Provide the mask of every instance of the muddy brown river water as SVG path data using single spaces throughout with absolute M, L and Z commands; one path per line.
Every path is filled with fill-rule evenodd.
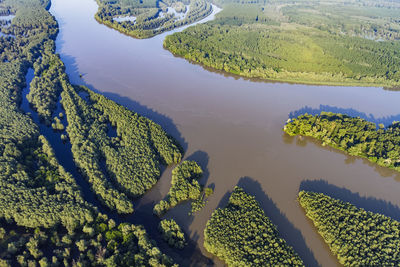
M 204 255 L 213 258 L 202 248 L 204 227 L 213 210 L 227 202 L 227 198 L 235 185 L 241 185 L 248 192 L 254 194 L 271 220 L 277 225 L 282 237 L 297 251 L 308 266 L 334 266 L 338 264 L 295 200 L 300 189 L 319 191 L 353 203 L 368 210 L 379 212 L 400 220 L 400 174 L 377 166 L 362 159 L 355 158 L 333 149 L 323 147 L 317 142 L 308 139 L 290 138 L 283 133 L 282 128 L 289 117 L 306 112 L 337 111 L 387 124 L 394 120 L 400 120 L 400 92 L 389 91 L 379 88 L 315 86 L 253 81 L 207 70 L 200 66 L 174 56 L 161 45 L 167 33 L 145 40 L 137 40 L 97 23 L 93 17 L 98 7 L 94 0 L 54 0 L 50 11 L 60 23 L 60 33 L 57 40 L 57 49 L 66 65 L 72 83 L 84 84 L 121 104 L 150 118 L 160 124 L 183 145 L 186 151 L 185 157 L 199 161 L 205 172 L 202 182 L 215 188 L 215 192 L 204 209 L 193 216 L 188 216 L 189 205 L 178 206 L 165 216 L 174 218 L 198 245 Z M 169 189 L 171 169 L 167 169 L 157 185 L 136 204 L 136 210 L 151 213 L 153 203 L 163 198 Z M 194 253 L 184 265 L 205 265 L 198 260 L 200 253 Z M 214 264 L 219 266 L 223 263 L 214 258 Z

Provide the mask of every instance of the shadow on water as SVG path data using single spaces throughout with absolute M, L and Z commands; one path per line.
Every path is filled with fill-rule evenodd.
M 329 112 L 345 114 L 352 117 L 359 117 L 368 121 L 372 122 L 376 124 L 382 123 L 386 126 L 392 125 L 393 121 L 400 121 L 400 114 L 386 117 L 377 118 L 372 114 L 367 114 L 356 110 L 352 108 L 342 108 L 333 106 L 325 105 L 320 105 L 319 108 L 313 108 L 306 106 L 298 110 L 290 112 L 289 116 L 290 120 L 306 113 L 313 115 L 319 115 L 322 111 Z
M 202 254 L 201 250 L 197 245 L 197 241 L 200 237 L 197 232 L 192 232 L 187 228 L 183 228 L 186 235 L 188 244 L 184 249 L 180 250 L 171 249 L 162 239 L 162 237 L 158 230 L 159 222 L 163 219 L 175 219 L 180 226 L 190 226 L 195 216 L 190 215 L 191 208 L 190 201 L 186 201 L 176 206 L 170 210 L 160 218 L 152 213 L 156 200 L 151 200 L 151 201 L 139 206 L 132 215 L 123 218 L 131 223 L 144 225 L 150 237 L 158 242 L 157 244 L 163 252 L 170 256 L 178 263 L 182 266 L 213 266 L 213 261 Z M 192 155 L 188 156 L 186 160 L 195 160 L 200 165 L 204 172 L 203 176 L 200 181 L 201 184 L 206 184 L 209 176 L 208 169 L 208 163 L 209 157 L 207 153 L 202 151 L 195 151 Z M 150 190 L 157 190 L 157 188 L 153 188 Z M 154 186 L 157 187 L 158 183 Z M 170 171 L 170 168 L 166 169 Z M 179 220 L 185 220 L 183 222 Z
M 36 111 L 32 107 L 28 101 L 26 97 L 28 95 L 30 88 L 30 84 L 34 76 L 34 72 L 33 69 L 29 69 L 26 78 L 26 82 L 27 86 L 23 89 L 22 93 L 22 97 L 21 108 L 25 113 L 29 114 L 32 119 L 38 127 L 41 135 L 45 136 L 51 145 L 58 161 L 65 169 L 67 171 L 72 174 L 80 188 L 83 194 L 85 200 L 95 206 L 100 212 L 109 214 L 108 212 L 96 197 L 94 193 L 89 189 L 91 188 L 89 184 L 83 177 L 77 168 L 75 164 L 71 150 L 72 146 L 69 142 L 63 143 L 61 140 L 61 133 L 53 130 L 51 127 L 47 126 L 41 122 L 39 117 Z M 57 107 L 56 114 L 62 112 L 62 108 L 60 102 L 58 102 Z M 64 126 L 66 127 L 66 118 L 61 120 Z M 111 216 L 109 217 L 115 218 L 115 216 Z
M 324 150 L 331 152 L 337 153 L 345 156 L 344 162 L 346 165 L 355 164 L 359 159 L 366 165 L 373 168 L 380 176 L 395 179 L 396 181 L 400 181 L 400 172 L 394 170 L 386 167 L 381 166 L 365 158 L 350 155 L 346 152 L 332 147 L 327 145 L 322 145 L 323 142 L 314 138 L 306 136 L 290 136 L 283 132 L 282 135 L 282 139 L 285 144 L 291 144 L 295 143 L 296 146 L 305 147 L 310 143 L 315 145 Z
M 300 190 L 316 192 L 325 194 L 333 198 L 339 199 L 343 201 L 348 202 L 354 205 L 359 208 L 363 208 L 364 210 L 382 214 L 396 220 L 400 221 L 400 208 L 397 206 L 389 202 L 372 197 L 364 197 L 359 195 L 359 193 L 354 193 L 347 189 L 342 187 L 342 188 L 336 186 L 328 183 L 327 181 L 321 180 L 303 180 L 300 185 Z
M 304 262 L 306 266 L 319 266 L 312 252 L 307 246 L 303 237 L 301 233 L 287 218 L 279 209 L 273 201 L 268 196 L 263 190 L 259 182 L 251 178 L 247 177 L 242 177 L 239 181 L 237 185 L 241 187 L 248 193 L 254 196 L 261 206 L 274 225 L 276 225 L 280 236 L 291 246 L 292 246 Z M 224 196 L 223 201 L 227 201 L 226 196 Z
M 200 180 L 199 181 L 200 184 L 206 186 L 208 180 L 210 175 L 208 167 L 209 159 L 208 153 L 200 150 L 195 152 L 191 155 L 189 156 L 184 160 L 195 161 L 196 161 L 203 171 L 203 174 Z
M 61 57 L 66 66 L 66 69 L 69 77 L 73 77 L 71 83 L 79 85 L 83 85 L 95 92 L 103 95 L 121 105 L 145 117 L 150 119 L 158 124 L 170 135 L 176 139 L 185 152 L 189 146 L 171 118 L 165 115 L 160 113 L 155 110 L 143 105 L 136 101 L 124 96 L 115 93 L 109 92 L 103 92 L 96 89 L 93 85 L 86 83 L 83 79 L 85 75 L 84 73 L 80 73 L 74 57 L 68 55 L 62 54 Z

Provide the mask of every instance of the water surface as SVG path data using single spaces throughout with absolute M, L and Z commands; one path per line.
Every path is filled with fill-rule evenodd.
M 84 84 L 121 104 L 158 122 L 184 146 L 188 158 L 198 160 L 205 170 L 203 182 L 214 187 L 215 191 L 206 207 L 194 216 L 187 217 L 188 205 L 174 209 L 166 216 L 175 218 L 198 244 L 205 255 L 209 256 L 202 247 L 204 227 L 213 210 L 226 203 L 228 195 L 236 184 L 242 185 L 249 193 L 254 193 L 267 214 L 278 227 L 283 237 L 294 247 L 308 266 L 334 266 L 338 264 L 296 201 L 297 192 L 302 189 L 321 191 L 357 204 L 367 209 L 384 213 L 398 219 L 400 202 L 400 174 L 329 148 L 323 147 L 317 142 L 307 139 L 290 138 L 282 132 L 283 125 L 291 115 L 307 111 L 317 112 L 324 110 L 351 112 L 364 117 L 386 122 L 400 118 L 400 93 L 377 88 L 316 86 L 258 82 L 206 70 L 200 66 L 174 56 L 161 46 L 167 33 L 148 39 L 140 40 L 129 37 L 96 22 L 94 18 L 97 7 L 94 0 L 53 0 L 51 11 L 60 23 L 60 33 L 57 40 L 57 49 L 66 65 L 67 71 L 73 83 Z M 169 187 L 171 169 L 167 169 L 160 181 L 136 206 L 138 211 L 151 213 L 152 204 L 165 196 Z M 192 257 L 193 265 L 203 265 Z M 216 260 L 215 265 L 222 264 Z

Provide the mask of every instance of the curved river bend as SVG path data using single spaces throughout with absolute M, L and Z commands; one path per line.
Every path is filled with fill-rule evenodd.
M 60 33 L 57 40 L 57 50 L 61 55 L 73 83 L 84 84 L 123 105 L 156 121 L 183 144 L 186 150 L 186 157 L 197 160 L 205 170 L 203 182 L 214 187 L 215 192 L 204 209 L 188 219 L 188 205 L 172 210 L 167 216 L 175 218 L 198 244 L 204 254 L 209 256 L 202 247 L 204 227 L 213 210 L 226 203 L 228 195 L 235 185 L 240 184 L 250 193 L 254 194 L 286 240 L 293 246 L 308 266 L 336 266 L 337 262 L 307 219 L 296 201 L 297 192 L 301 189 L 317 190 L 352 202 L 369 210 L 381 212 L 400 220 L 399 174 L 331 149 L 323 147 L 313 141 L 287 137 L 282 131 L 283 126 L 290 115 L 323 110 L 339 111 L 368 118 L 377 122 L 389 122 L 400 119 L 400 92 L 386 91 L 380 88 L 312 86 L 257 82 L 209 71 L 174 56 L 161 46 L 167 33 L 150 39 L 138 40 L 124 35 L 93 20 L 97 7 L 95 0 L 53 0 L 51 11 L 60 24 Z M 136 209 L 151 213 L 152 203 L 164 197 L 169 188 L 169 170 L 167 170 L 157 185 L 137 203 Z M 193 257 L 193 265 L 198 265 Z M 216 260 L 216 265 L 222 264 Z

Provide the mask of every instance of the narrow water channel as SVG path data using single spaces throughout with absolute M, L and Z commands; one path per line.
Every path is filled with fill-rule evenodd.
M 400 177 L 399 173 L 372 164 L 365 160 L 349 156 L 334 149 L 323 147 L 317 142 L 307 139 L 290 138 L 283 133 L 282 128 L 289 117 L 306 112 L 314 113 L 328 110 L 361 116 L 376 122 L 388 122 L 400 119 L 400 92 L 388 91 L 381 88 L 316 86 L 261 82 L 212 71 L 174 56 L 163 48 L 162 43 L 167 33 L 145 40 L 136 40 L 98 23 L 93 19 L 97 8 L 95 0 L 53 0 L 51 11 L 60 24 L 60 33 L 57 39 L 57 50 L 65 64 L 71 81 L 76 84 L 82 84 L 159 123 L 182 144 L 186 151 L 186 157 L 199 161 L 205 172 L 204 183 L 215 187 L 215 192 L 204 209 L 189 218 L 187 205 L 173 210 L 166 215 L 175 219 L 198 245 L 203 255 L 211 256 L 202 248 L 204 227 L 212 212 L 226 203 L 232 189 L 239 184 L 255 196 L 287 242 L 294 247 L 308 266 L 337 266 L 338 263 L 303 212 L 296 200 L 299 190 L 303 189 L 319 191 L 351 202 L 368 210 L 378 211 L 399 220 L 400 197 Z M 137 222 L 148 224 L 145 214 L 151 213 L 153 203 L 164 197 L 169 188 L 170 170 L 167 168 L 158 184 L 135 205 Z M 190 261 L 195 265 L 205 265 L 200 253 L 194 253 Z M 223 264 L 214 258 L 216 266 Z

